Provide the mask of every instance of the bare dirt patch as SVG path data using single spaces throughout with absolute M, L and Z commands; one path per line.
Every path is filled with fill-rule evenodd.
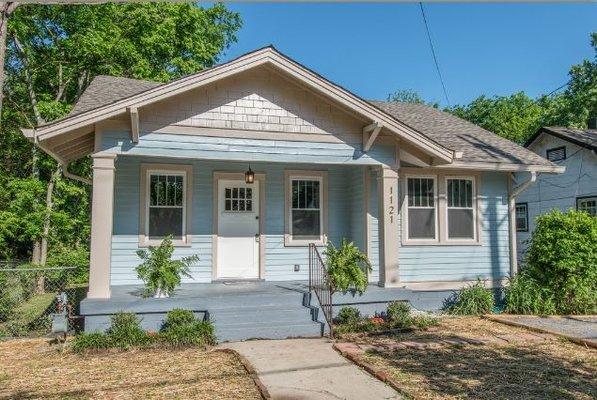
M 357 357 L 388 375 L 402 392 L 417 399 L 597 399 L 597 351 L 577 345 L 551 335 L 534 333 L 524 329 L 504 325 L 479 318 L 467 317 L 453 318 L 441 318 L 440 325 L 423 332 L 400 333 L 389 336 L 373 336 L 361 334 L 344 335 L 341 340 L 355 342 L 362 351 Z
M 0 399 L 227 399 L 261 399 L 259 391 L 235 354 L 219 351 L 204 351 L 196 348 L 180 350 L 162 349 L 148 349 L 125 352 L 108 352 L 100 354 L 78 355 L 61 350 L 60 346 L 50 346 L 45 339 L 32 339 L 0 342 Z

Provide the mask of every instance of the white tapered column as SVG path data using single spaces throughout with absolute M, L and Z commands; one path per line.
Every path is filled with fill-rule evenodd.
M 396 169 L 384 166 L 379 170 L 378 177 L 379 216 L 380 244 L 380 284 L 385 287 L 399 286 L 398 259 L 399 238 L 398 223 L 399 214 L 398 197 L 398 174 Z

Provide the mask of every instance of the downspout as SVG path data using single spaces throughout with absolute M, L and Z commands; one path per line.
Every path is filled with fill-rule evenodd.
M 510 276 L 515 276 L 518 272 L 517 246 L 516 233 L 516 222 L 515 211 L 516 197 L 524 191 L 536 181 L 537 176 L 536 172 L 532 171 L 530 173 L 530 178 L 519 185 L 513 188 L 513 181 L 514 179 L 512 173 L 509 174 L 508 187 L 509 196 L 508 197 L 509 219 L 509 233 L 510 255 Z
M 35 129 L 28 130 L 22 129 L 23 134 L 28 138 L 32 139 L 34 146 L 37 146 L 49 155 L 54 159 L 60 164 L 63 176 L 71 179 L 88 185 L 92 185 L 92 180 L 90 179 L 73 174 L 68 171 L 68 167 L 69 161 L 64 160 L 58 155 L 52 151 L 43 147 L 39 141 L 37 137 Z

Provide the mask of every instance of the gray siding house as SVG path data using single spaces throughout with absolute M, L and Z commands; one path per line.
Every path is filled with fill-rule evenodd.
M 124 309 L 142 314 L 147 328 L 156 328 L 167 309 L 183 306 L 214 317 L 220 338 L 281 337 L 313 333 L 313 326 L 325 325 L 304 284 L 309 278 L 309 243 L 320 248 L 347 238 L 367 253 L 373 265 L 370 290 L 361 298 L 339 294 L 333 304 L 356 303 L 371 312 L 382 309 L 389 300 L 408 300 L 420 308 L 431 308 L 424 300 L 434 298 L 437 305 L 453 289 L 480 278 L 495 287 L 516 270 L 514 218 L 514 198 L 526 186 L 525 179 L 513 186 L 513 174 L 560 173 L 563 168 L 528 150 L 466 121 L 425 105 L 367 101 L 310 70 L 269 46 L 203 71 L 165 84 L 99 75 L 92 82 L 68 117 L 22 132 L 66 167 L 72 161 L 89 155 L 94 159 L 89 297 L 81 305 L 88 330 L 106 328 L 108 314 Z M 167 233 L 175 235 L 176 257 L 196 254 L 200 257 L 182 288 L 170 299 L 140 299 L 136 250 L 158 243 Z
M 573 209 L 585 211 L 592 215 L 597 217 L 597 128 L 595 119 L 589 121 L 589 129 L 584 130 L 560 127 L 543 127 L 524 145 L 530 150 L 566 168 L 565 173 L 557 175 L 542 175 L 537 178 L 535 183 L 516 199 L 517 242 L 518 256 L 521 261 L 527 246 L 527 242 L 535 226 L 536 217 L 553 209 L 558 209 L 562 211 Z

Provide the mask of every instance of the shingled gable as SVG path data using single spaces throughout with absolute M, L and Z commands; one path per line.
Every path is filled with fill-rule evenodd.
M 133 108 L 139 108 L 203 86 L 261 65 L 269 65 L 297 80 L 312 90 L 325 96 L 341 106 L 354 112 L 375 124 L 380 124 L 386 129 L 430 156 L 439 164 L 452 162 L 454 158 L 454 150 L 445 147 L 366 101 L 299 64 L 270 46 L 246 54 L 231 61 L 174 81 L 156 86 L 122 98 L 117 94 L 112 98 L 105 100 L 110 102 L 91 109 L 83 105 L 75 108 L 75 112 L 63 119 L 37 127 L 35 130 L 23 130 L 24 135 L 40 143 L 57 136 L 79 130 L 81 137 L 85 135 L 84 131 L 92 129 L 95 123 L 124 113 Z

